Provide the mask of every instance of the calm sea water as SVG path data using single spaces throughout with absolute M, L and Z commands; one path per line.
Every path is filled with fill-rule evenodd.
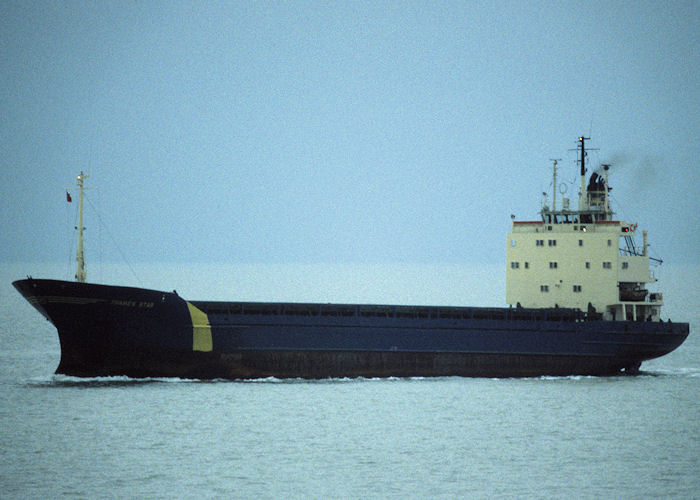
M 8 265 L 0 274 L 0 397 L 0 496 L 4 498 L 329 498 L 564 498 L 698 498 L 700 494 L 700 302 L 697 288 L 679 293 L 684 279 L 698 276 L 696 267 L 669 269 L 662 285 L 671 318 L 691 322 L 691 337 L 674 354 L 643 364 L 644 375 L 634 377 L 577 377 L 497 380 L 456 378 L 287 381 L 270 379 L 244 382 L 111 378 L 81 379 L 52 375 L 60 355 L 55 330 L 14 291 L 9 281 L 24 276 L 67 278 L 52 269 Z M 502 305 L 502 285 L 483 286 L 490 269 L 469 270 L 448 266 L 362 270 L 346 267 L 187 267 L 158 265 L 136 270 L 148 287 L 174 288 L 185 297 L 243 299 L 323 300 L 316 293 L 337 301 Z M 127 271 L 111 269 L 104 282 L 134 284 Z

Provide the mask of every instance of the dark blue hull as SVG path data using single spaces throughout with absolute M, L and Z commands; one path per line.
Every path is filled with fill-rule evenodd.
M 151 290 L 60 281 L 27 279 L 15 282 L 14 286 L 57 327 L 61 345 L 61 361 L 56 373 L 80 376 L 126 375 L 136 377 L 224 378 L 228 379 L 274 377 L 285 378 L 445 376 L 508 377 L 555 375 L 606 375 L 637 371 L 642 361 L 662 356 L 678 347 L 689 334 L 688 323 L 609 321 L 569 309 L 529 309 L 321 304 L 214 302 L 187 302 L 175 294 Z

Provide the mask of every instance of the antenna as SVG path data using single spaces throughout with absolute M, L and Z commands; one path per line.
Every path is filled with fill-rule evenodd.
M 553 205 L 552 210 L 556 212 L 556 201 L 557 181 L 557 163 L 563 159 L 559 158 L 561 159 L 551 159 L 549 160 L 553 162 Z

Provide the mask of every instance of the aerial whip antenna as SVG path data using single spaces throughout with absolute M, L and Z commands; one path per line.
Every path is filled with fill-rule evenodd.
M 561 161 L 561 159 L 551 159 L 549 160 L 553 162 L 553 205 L 552 210 L 556 212 L 556 201 L 557 181 L 557 165 L 558 161 Z

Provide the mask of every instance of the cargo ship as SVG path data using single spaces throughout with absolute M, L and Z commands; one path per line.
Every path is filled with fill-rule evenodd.
M 81 377 L 125 375 L 131 377 L 171 377 L 207 379 L 464 376 L 469 377 L 518 377 L 637 374 L 643 361 L 665 355 L 680 346 L 689 334 L 689 324 L 661 319 L 662 293 L 651 293 L 645 286 L 654 281 L 645 230 L 641 245 L 636 241 L 637 226 L 615 218 L 609 202 L 609 168 L 603 164 L 587 176 L 585 137 L 578 138 L 576 162 L 581 169 L 577 209 L 565 197 L 557 207 L 557 159 L 553 162 L 552 206 L 543 203 L 538 220 L 514 220 L 506 239 L 506 307 L 427 306 L 186 300 L 174 292 L 90 283 L 86 279 L 82 234 L 84 173 L 77 176 L 80 192 L 76 282 L 29 278 L 13 282 L 16 289 L 57 328 L 62 353 L 56 373 Z

